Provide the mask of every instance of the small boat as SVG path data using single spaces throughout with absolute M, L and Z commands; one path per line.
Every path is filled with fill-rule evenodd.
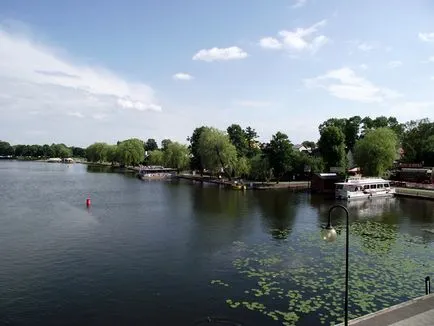
M 395 188 L 390 186 L 390 181 L 380 178 L 368 178 L 354 177 L 346 180 L 346 182 L 336 183 L 335 186 L 335 197 L 338 199 L 348 200 L 361 199 L 370 199 L 378 197 L 393 197 L 395 194 Z
M 232 189 L 237 190 L 245 190 L 248 188 L 245 185 L 241 184 L 234 183 L 231 185 Z

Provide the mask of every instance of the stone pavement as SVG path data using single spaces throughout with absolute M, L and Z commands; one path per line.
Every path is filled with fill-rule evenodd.
M 350 321 L 348 325 L 357 326 L 434 326 L 434 294 L 430 294 L 396 305 L 362 317 Z

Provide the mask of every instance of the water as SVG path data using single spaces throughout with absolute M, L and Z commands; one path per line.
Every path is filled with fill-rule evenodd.
M 342 241 L 327 247 L 312 239 L 319 239 L 320 225 L 326 222 L 328 208 L 335 203 L 320 196 L 284 191 L 253 191 L 241 192 L 185 182 L 143 182 L 131 176 L 94 170 L 79 164 L 71 165 L 24 162 L 0 161 L 0 324 L 15 325 L 193 325 L 207 317 L 238 321 L 244 325 L 280 325 L 265 313 L 227 305 L 226 299 L 243 298 L 256 282 L 255 278 L 249 277 L 233 264 L 234 260 L 263 252 L 266 257 L 278 255 L 290 257 L 291 269 L 299 263 L 305 270 L 325 261 L 323 249 L 341 256 Z M 402 235 L 419 238 L 421 245 L 410 256 L 421 258 L 411 272 L 421 278 L 433 267 L 423 263 L 433 251 L 434 229 L 434 202 L 408 199 L 394 199 L 350 205 L 351 222 L 376 220 L 392 230 L 396 240 Z M 299 324 L 320 325 L 317 312 L 300 313 Z M 286 283 L 280 280 L 280 286 L 286 290 L 298 287 L 297 281 L 302 275 L 291 278 L 285 274 Z M 268 308 L 285 309 L 270 296 L 259 296 L 256 301 L 266 303 Z M 352 255 L 363 255 L 363 234 L 355 237 Z M 410 255 L 394 242 L 390 245 L 396 249 L 375 255 Z M 421 289 L 410 295 L 423 294 L 423 281 L 412 287 Z M 90 193 L 93 207 L 86 209 L 85 199 Z M 342 215 L 336 212 L 336 224 L 342 223 Z M 213 279 L 230 285 L 210 284 Z M 307 287 L 304 295 L 308 296 L 314 287 Z M 265 268 L 276 268 L 272 263 L 265 263 Z M 308 245 L 311 260 L 306 260 L 307 251 Z M 238 250 L 241 243 L 249 249 Z M 392 259 L 385 268 L 394 265 Z M 395 300 L 405 300 L 404 295 Z

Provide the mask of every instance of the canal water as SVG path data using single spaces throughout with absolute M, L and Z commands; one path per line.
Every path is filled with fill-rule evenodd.
M 320 238 L 321 225 L 326 222 L 328 209 L 336 202 L 319 196 L 283 191 L 252 191 L 242 192 L 186 182 L 140 181 L 133 176 L 107 172 L 78 164 L 70 165 L 28 162 L 0 161 L 0 325 L 161 325 L 318 325 L 336 322 L 342 317 L 344 273 L 344 221 L 342 213 L 333 214 L 339 233 L 336 243 L 323 243 Z M 350 312 L 355 317 L 424 294 L 424 277 L 430 275 L 434 278 L 434 201 L 395 198 L 349 205 L 351 225 L 350 256 Z M 88 194 L 92 201 L 91 209 L 84 206 Z

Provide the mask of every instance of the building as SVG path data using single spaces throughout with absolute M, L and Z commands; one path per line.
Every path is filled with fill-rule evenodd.
M 312 176 L 311 185 L 311 191 L 317 193 L 334 193 L 335 189 L 335 183 L 338 182 L 342 181 L 342 177 L 335 173 L 316 173 Z

